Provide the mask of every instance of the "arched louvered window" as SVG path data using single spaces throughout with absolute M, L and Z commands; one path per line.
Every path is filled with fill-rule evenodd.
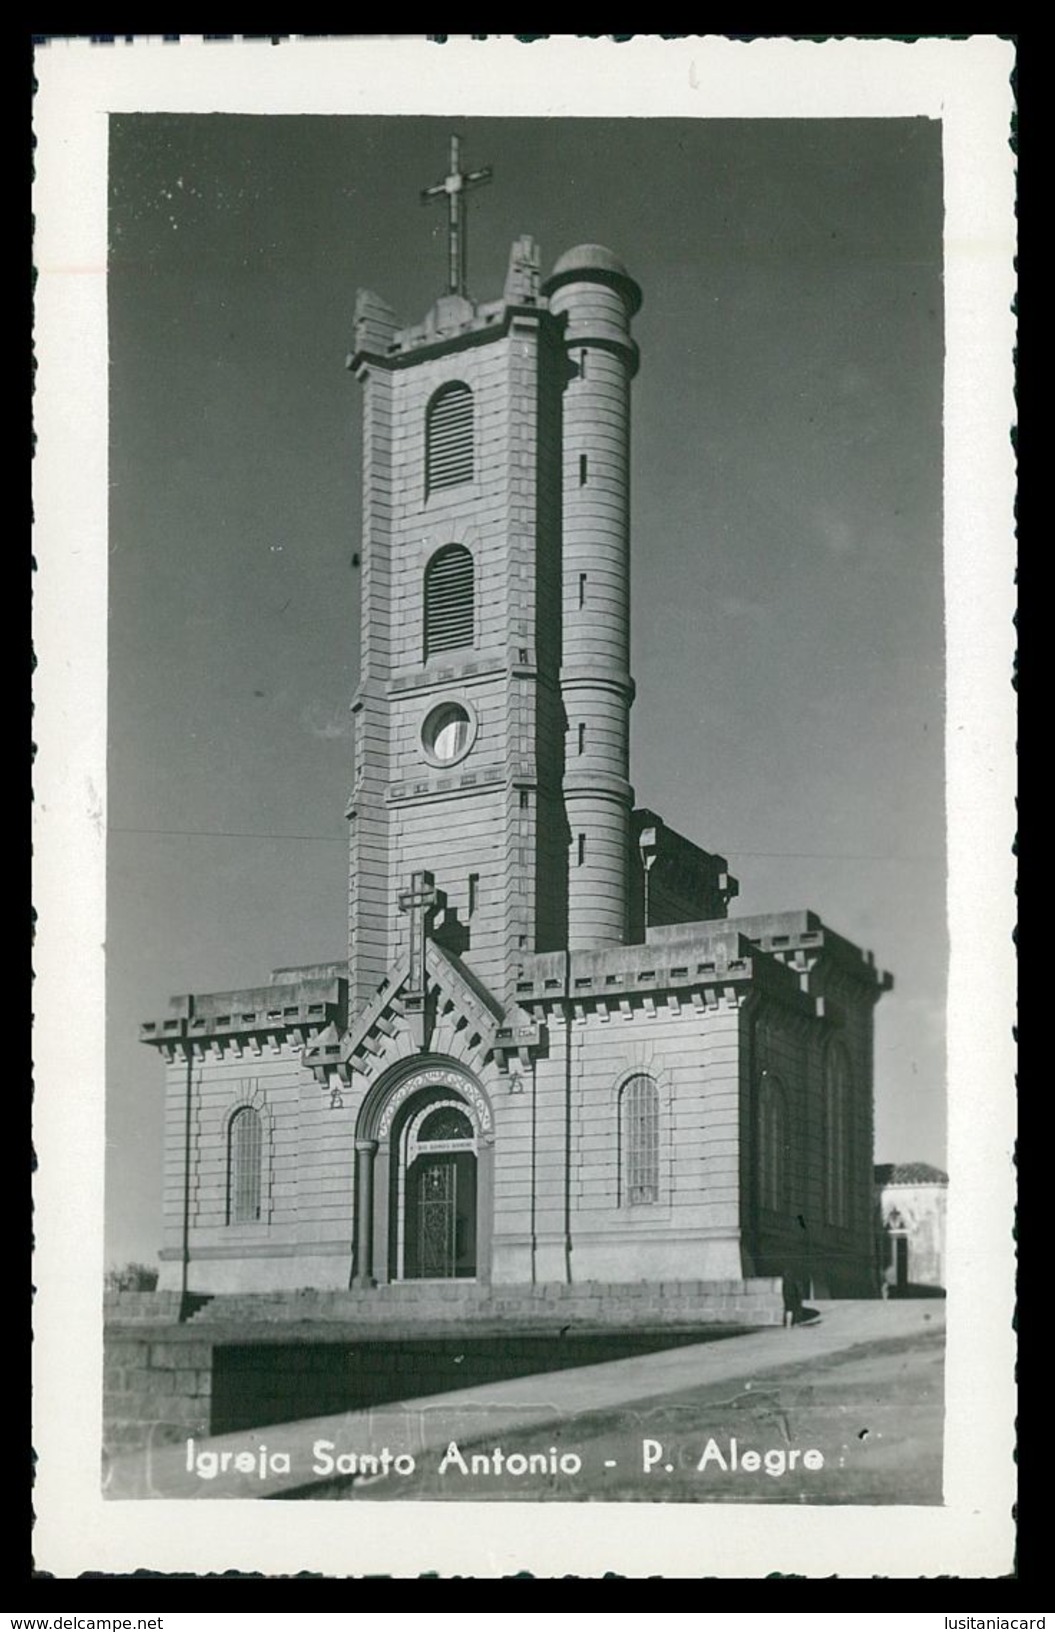
M 474 632 L 474 569 L 472 555 L 464 546 L 454 544 L 441 549 L 430 561 L 425 572 L 424 595 L 424 653 L 426 660 L 435 653 L 473 645 Z
M 825 1115 L 824 1119 L 825 1177 L 825 1213 L 828 1224 L 845 1227 L 851 1222 L 850 1215 L 851 1154 L 850 1149 L 850 1070 L 846 1052 L 841 1044 L 833 1044 L 828 1052 L 825 1064 Z
M 253 1107 L 247 1106 L 238 1110 L 231 1119 L 228 1130 L 228 1167 L 227 1218 L 229 1224 L 260 1221 L 261 1215 L 262 1171 L 263 1142 L 261 1117 Z
M 771 1073 L 764 1072 L 761 1080 L 759 1098 L 758 1153 L 758 1176 L 760 1201 L 763 1208 L 778 1212 L 786 1212 L 788 1205 L 789 1137 L 785 1094 L 782 1085 Z
M 440 388 L 431 399 L 426 412 L 426 496 L 438 490 L 470 482 L 474 474 L 474 424 L 473 393 L 464 383 L 454 382 Z
M 619 1107 L 621 1171 L 620 1197 L 626 1205 L 654 1204 L 659 1200 L 659 1093 L 655 1082 L 646 1074 L 635 1074 L 625 1082 L 620 1093 Z

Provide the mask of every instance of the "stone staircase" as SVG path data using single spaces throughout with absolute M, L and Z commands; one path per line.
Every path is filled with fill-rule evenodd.
M 191 1319 L 211 1301 L 211 1295 L 157 1290 L 150 1292 L 133 1291 L 107 1292 L 104 1298 L 104 1325 L 111 1326 L 174 1324 Z
M 783 1324 L 783 1296 L 779 1278 L 721 1282 L 708 1281 L 508 1285 L 486 1286 L 475 1283 L 403 1282 L 365 1289 L 216 1294 L 208 1298 L 187 1322 L 196 1329 L 247 1328 L 334 1325 L 371 1330 L 452 1327 L 482 1330 L 512 1325 L 522 1329 L 614 1329 L 730 1325 L 749 1327 Z

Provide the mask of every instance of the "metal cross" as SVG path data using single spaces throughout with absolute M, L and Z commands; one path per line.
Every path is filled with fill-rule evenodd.
M 398 898 L 399 910 L 408 913 L 410 920 L 410 991 L 423 996 L 427 993 L 426 944 L 432 914 L 442 902 L 443 894 L 435 888 L 434 874 L 420 870 L 412 875 L 410 888 L 401 892 Z
M 467 240 L 467 211 L 461 195 L 471 187 L 489 182 L 493 173 L 490 166 L 469 174 L 460 169 L 460 138 L 453 134 L 450 139 L 449 173 L 442 182 L 421 191 L 421 201 L 426 204 L 435 198 L 446 196 L 449 210 L 448 233 L 448 293 L 455 295 L 466 296 Z

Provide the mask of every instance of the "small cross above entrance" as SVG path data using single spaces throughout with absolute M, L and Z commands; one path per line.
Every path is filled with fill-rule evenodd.
M 462 195 L 470 188 L 491 181 L 493 172 L 489 166 L 474 172 L 463 172 L 460 165 L 460 138 L 453 134 L 450 139 L 449 174 L 440 182 L 421 191 L 421 201 L 425 204 L 438 197 L 446 197 L 448 202 L 448 293 L 465 297 L 467 282 L 467 210 Z
M 434 914 L 447 902 L 444 893 L 436 888 L 434 876 L 431 872 L 423 870 L 413 873 L 409 888 L 402 891 L 398 898 L 399 909 L 410 916 L 410 991 L 423 997 L 427 990 L 426 945 Z

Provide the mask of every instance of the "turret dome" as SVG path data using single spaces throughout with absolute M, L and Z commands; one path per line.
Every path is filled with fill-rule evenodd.
M 640 309 L 642 297 L 640 289 L 619 257 L 606 247 L 598 244 L 583 244 L 569 250 L 559 257 L 542 291 L 548 295 L 565 283 L 582 279 L 589 279 L 619 285 L 629 298 L 631 317 Z

